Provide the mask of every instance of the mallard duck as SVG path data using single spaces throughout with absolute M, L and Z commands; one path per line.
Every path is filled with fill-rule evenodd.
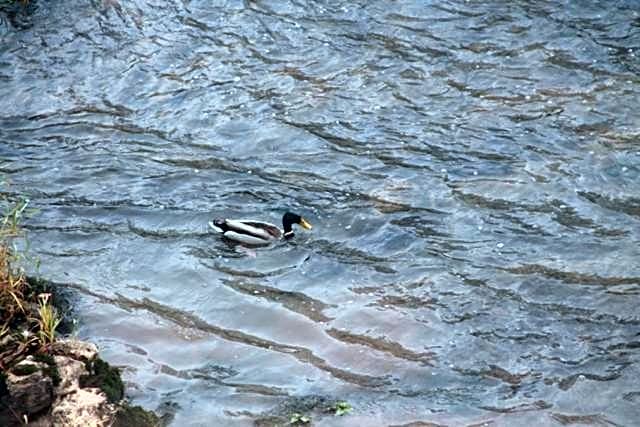
M 283 228 L 282 230 L 273 224 L 261 221 L 251 220 L 216 219 L 208 223 L 216 232 L 220 233 L 228 239 L 247 244 L 256 245 L 268 244 L 283 238 L 288 239 L 294 236 L 292 225 L 297 224 L 306 229 L 311 229 L 312 225 L 299 215 L 291 212 L 286 212 L 282 218 Z

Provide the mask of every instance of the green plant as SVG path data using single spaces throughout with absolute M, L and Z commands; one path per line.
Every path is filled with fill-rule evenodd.
M 47 303 L 49 298 L 41 299 L 37 305 L 39 299 L 28 281 L 23 268 L 26 258 L 23 247 L 16 246 L 16 239 L 24 237 L 20 229 L 20 222 L 24 217 L 29 202 L 23 199 L 5 210 L 5 214 L 0 220 L 0 337 L 2 341 L 2 350 L 0 354 L 0 369 L 6 369 L 23 359 L 27 355 L 37 351 L 42 347 L 39 343 L 51 342 L 59 322 L 56 311 Z
M 14 267 L 16 260 L 14 253 L 8 245 L 4 236 L 0 236 L 0 319 L 3 323 L 3 328 L 9 324 L 17 313 L 25 313 L 24 302 L 24 295 L 27 284 L 23 271 Z M 2 228 L 0 228 L 0 233 L 2 233 Z
M 351 412 L 353 408 L 352 407 L 348 402 L 344 401 L 337 401 L 331 408 L 334 412 L 336 416 L 342 416 L 347 414 Z
M 38 335 L 41 345 L 44 346 L 51 344 L 55 341 L 55 337 L 56 329 L 60 323 L 61 319 L 58 315 L 57 311 L 49 302 L 51 295 L 50 293 L 42 293 L 38 295 L 38 312 L 39 318 L 37 319 L 39 327 Z
M 303 414 L 297 413 L 293 413 L 290 417 L 289 424 L 292 425 L 307 424 L 311 422 L 311 418 Z
M 5 329 L 10 329 L 10 325 L 17 313 L 25 314 L 24 298 L 27 286 L 26 278 L 22 269 L 16 268 L 16 264 L 19 264 L 19 253 L 13 245 L 13 238 L 19 235 L 19 222 L 28 204 L 25 200 L 22 200 L 12 207 L 7 208 L 2 220 L 0 220 L 0 322 L 2 322 L 2 331 L 6 334 Z
M 20 235 L 20 223 L 22 219 L 29 202 L 27 199 L 20 199 L 16 204 L 9 208 L 7 210 L 2 221 L 2 224 L 0 228 L 0 236 L 4 238 L 9 237 L 14 237 Z

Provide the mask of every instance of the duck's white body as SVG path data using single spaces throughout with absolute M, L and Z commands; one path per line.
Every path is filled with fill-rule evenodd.
M 223 223 L 211 221 L 209 224 L 213 230 L 232 240 L 247 244 L 256 245 L 264 245 L 279 240 L 283 235 L 283 231 L 273 224 L 266 222 L 251 220 L 240 220 L 224 219 Z

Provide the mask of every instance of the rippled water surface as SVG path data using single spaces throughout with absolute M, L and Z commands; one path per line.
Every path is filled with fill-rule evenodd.
M 355 410 L 344 418 L 314 412 L 317 425 L 467 425 L 485 422 L 495 425 L 638 425 L 640 418 L 640 76 L 640 8 L 636 1 L 226 1 L 67 1 L 40 1 L 17 13 L 3 11 L 0 27 L 0 169 L 10 184 L 2 189 L 10 200 L 24 194 L 39 211 L 26 223 L 32 252 L 41 259 L 41 275 L 77 293 L 78 335 L 98 342 L 106 359 L 123 368 L 132 402 L 174 414 L 173 425 L 252 425 L 312 397 L 348 400 Z M 314 226 L 312 232 L 299 232 L 293 241 L 247 251 L 209 233 L 206 223 L 215 216 L 259 218 L 276 223 L 287 208 L 302 213 Z

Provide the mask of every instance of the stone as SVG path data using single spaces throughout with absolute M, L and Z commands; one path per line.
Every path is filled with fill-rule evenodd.
M 60 379 L 60 382 L 55 391 L 56 396 L 63 396 L 74 391 L 79 388 L 79 380 L 81 376 L 87 374 L 86 366 L 83 362 L 64 356 L 59 356 L 53 356 L 57 367 Z
M 25 418 L 32 427 L 99 427 L 119 426 L 155 427 L 160 425 L 160 421 L 154 414 L 139 407 L 130 407 L 122 401 L 124 387 L 117 368 L 111 367 L 97 356 L 97 349 L 95 345 L 74 340 L 59 340 L 50 347 L 54 356 L 39 354 L 37 360 L 30 356 L 13 366 L 5 376 L 6 390 L 0 403 L 0 426 L 20 426 Z
M 54 427 L 105 427 L 110 425 L 116 409 L 114 405 L 108 403 L 106 395 L 96 388 L 79 388 L 74 392 L 59 398 L 52 410 L 51 416 Z
M 6 378 L 6 383 L 8 396 L 8 405 L 15 411 L 22 415 L 30 416 L 46 409 L 51 405 L 53 398 L 53 384 L 52 379 L 42 373 L 42 364 L 33 361 L 29 359 L 25 359 L 16 365 L 8 374 Z M 23 375 L 17 375 L 13 372 L 27 373 Z
M 73 339 L 59 339 L 52 346 L 52 351 L 54 354 L 67 356 L 77 360 L 86 361 L 90 361 L 94 360 L 98 353 L 98 350 L 94 343 L 85 342 Z

